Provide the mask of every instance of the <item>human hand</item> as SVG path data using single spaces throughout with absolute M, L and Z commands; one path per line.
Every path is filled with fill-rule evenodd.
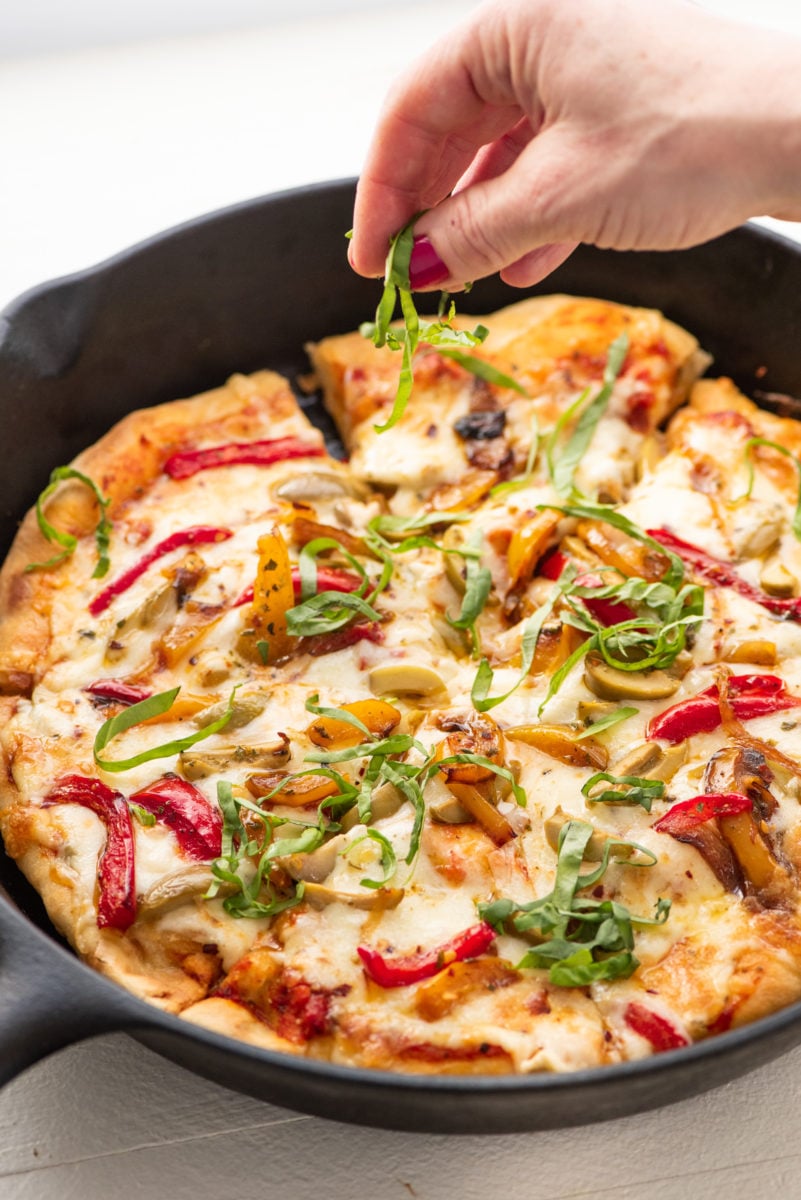
M 411 266 L 412 287 L 449 287 L 499 271 L 506 283 L 525 287 L 540 280 L 566 258 L 579 242 L 615 249 L 676 249 L 700 243 L 762 213 L 801 221 L 801 43 L 783 35 L 722 20 L 682 0 L 493 0 L 431 49 L 392 90 L 376 130 L 357 191 L 350 262 L 361 275 L 381 275 L 390 237 L 422 210 Z

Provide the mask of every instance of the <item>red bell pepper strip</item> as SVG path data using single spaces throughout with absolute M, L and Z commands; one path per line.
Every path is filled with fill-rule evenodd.
M 689 1040 L 666 1019 L 648 1008 L 635 1002 L 630 1002 L 624 1013 L 624 1021 L 633 1031 L 648 1041 L 655 1051 L 659 1052 L 680 1048 L 689 1044 Z
M 130 705 L 149 698 L 153 694 L 150 690 L 127 684 L 120 680 L 112 679 L 101 679 L 85 687 L 83 691 L 100 700 L 110 701 Z
M 634 619 L 637 614 L 625 604 L 610 598 L 590 597 L 582 597 L 582 601 L 594 618 L 606 627 Z M 558 580 L 570 561 L 561 551 L 553 551 L 544 558 L 539 568 L 539 574 L 554 581 Z M 579 575 L 575 581 L 575 587 L 598 588 L 605 586 L 602 575 L 590 572 Z
M 122 930 L 129 928 L 136 918 L 134 835 L 129 809 L 124 797 L 97 779 L 70 774 L 59 779 L 43 801 L 43 808 L 59 804 L 78 804 L 91 810 L 103 823 L 106 829 L 106 845 L 99 859 L 98 870 L 99 893 L 97 922 L 98 927 Z
M 674 836 L 682 835 L 718 817 L 733 816 L 746 812 L 753 812 L 753 802 L 749 797 L 739 793 L 713 793 L 694 797 L 676 804 L 652 826 L 656 831 Z
M 771 596 L 746 581 L 727 563 L 680 539 L 664 528 L 646 530 L 648 535 L 676 554 L 698 575 L 720 586 L 731 588 L 739 594 L 757 603 L 775 615 L 794 621 L 801 621 L 801 598 L 785 599 Z
M 334 591 L 342 593 L 351 593 L 357 591 L 363 581 L 359 576 L 343 569 L 326 567 L 319 567 L 317 573 L 317 582 L 318 592 L 327 591 Z M 253 584 L 249 584 L 233 604 L 234 608 L 253 602 L 254 596 L 254 589 Z M 299 568 L 293 564 L 291 571 L 293 587 L 296 599 L 300 599 L 301 591 L 301 584 Z
M 356 948 L 363 963 L 366 974 L 375 982 L 386 988 L 407 986 L 437 974 L 454 962 L 477 957 L 486 951 L 497 936 L 492 926 L 485 922 L 479 922 L 458 934 L 447 942 L 429 951 L 403 956 L 386 956 L 363 945 Z
M 110 605 L 114 598 L 127 590 L 148 568 L 153 562 L 174 550 L 186 546 L 225 541 L 234 535 L 228 528 L 198 525 L 172 534 L 158 543 L 137 562 L 100 592 L 89 605 L 89 612 L 96 617 Z
M 542 560 L 538 568 L 538 574 L 545 578 L 555 581 L 558 580 L 569 562 L 568 557 L 560 551 L 556 550 L 551 550 Z
M 305 457 L 320 457 L 325 455 L 325 449 L 313 443 L 307 443 L 293 437 L 278 438 L 244 443 L 229 443 L 218 446 L 195 450 L 179 451 L 168 458 L 164 465 L 164 472 L 175 480 L 186 479 L 203 470 L 241 464 L 266 466 L 282 461 Z
M 649 722 L 646 732 L 647 739 L 663 739 L 675 744 L 699 733 L 713 732 L 722 722 L 717 684 L 713 684 L 694 697 L 671 706 Z M 728 682 L 728 693 L 733 713 L 741 720 L 748 720 L 786 710 L 801 704 L 801 698 L 786 693 L 784 681 L 773 675 L 746 674 L 731 677 Z
M 335 652 L 364 640 L 377 644 L 383 643 L 385 634 L 382 627 L 377 621 L 352 625 L 329 633 L 313 635 L 301 639 L 298 645 L 299 652 L 305 652 L 316 657 Z
M 168 775 L 131 796 L 130 801 L 140 806 L 173 831 L 182 850 L 189 857 L 199 861 L 208 861 L 221 855 L 222 820 L 219 811 L 214 808 L 200 791 L 190 783 L 176 776 Z

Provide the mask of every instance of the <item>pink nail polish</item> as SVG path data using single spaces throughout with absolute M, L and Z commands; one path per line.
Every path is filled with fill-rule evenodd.
M 421 235 L 414 239 L 409 269 L 409 276 L 412 289 L 416 290 L 428 287 L 433 287 L 445 281 L 449 276 L 450 272 L 437 253 L 433 245 L 427 236 Z

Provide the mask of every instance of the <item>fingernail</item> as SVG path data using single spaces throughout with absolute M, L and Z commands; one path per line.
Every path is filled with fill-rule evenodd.
M 409 268 L 410 283 L 413 290 L 435 286 L 445 281 L 449 276 L 450 272 L 437 253 L 433 245 L 427 236 L 422 235 L 414 238 Z

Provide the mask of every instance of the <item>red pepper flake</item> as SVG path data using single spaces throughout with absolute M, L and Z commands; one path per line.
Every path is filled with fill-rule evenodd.
M 130 796 L 130 801 L 142 807 L 159 821 L 173 831 L 183 852 L 189 857 L 198 861 L 208 861 L 219 857 L 221 853 L 222 821 L 220 812 L 212 806 L 203 794 L 189 782 L 173 775 L 168 775 Z
M 204 449 L 180 451 L 168 458 L 164 465 L 164 472 L 175 480 L 186 479 L 204 470 L 242 464 L 266 466 L 282 461 L 304 457 L 320 457 L 325 455 L 325 449 L 313 443 L 307 443 L 292 437 L 263 440 L 246 443 L 229 443 Z
M 670 1021 L 639 1003 L 632 1002 L 627 1005 L 624 1015 L 624 1021 L 633 1031 L 648 1041 L 657 1053 L 690 1045 L 688 1038 L 677 1030 Z
M 136 918 L 134 834 L 128 805 L 121 793 L 113 790 L 97 779 L 70 774 L 59 779 L 43 801 L 43 807 L 51 807 L 57 804 L 76 804 L 89 809 L 102 821 L 106 829 L 106 845 L 100 856 L 98 866 L 98 880 L 99 890 L 97 923 L 99 928 L 127 930 Z
M 125 572 L 100 592 L 89 605 L 89 611 L 94 617 L 105 611 L 116 597 L 128 590 L 153 562 L 174 550 L 186 546 L 221 542 L 233 536 L 232 530 L 226 528 L 198 525 L 172 534 L 160 542 Z
M 357 951 L 363 963 L 365 972 L 373 981 L 386 988 L 407 986 L 435 975 L 454 962 L 477 957 L 486 952 L 497 936 L 495 930 L 486 922 L 479 922 L 458 934 L 446 943 L 429 951 L 403 956 L 386 956 L 365 946 L 358 946 Z

